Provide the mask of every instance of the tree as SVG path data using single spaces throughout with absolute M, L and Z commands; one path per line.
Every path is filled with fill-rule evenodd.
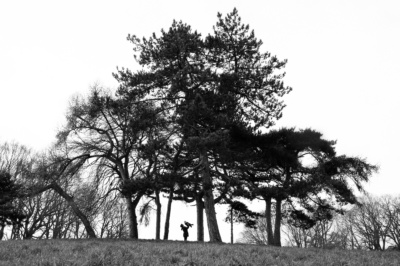
M 310 247 L 330 249 L 333 248 L 338 248 L 347 249 L 347 240 L 348 238 L 346 232 L 342 230 L 341 225 L 339 222 L 340 220 L 335 217 L 331 220 L 325 220 L 317 221 L 314 226 L 308 229 L 296 227 L 292 224 L 286 223 L 284 227 L 287 238 L 290 245 L 305 248 Z
M 153 175 L 158 171 L 157 159 L 152 152 L 147 151 L 160 140 L 156 137 L 159 131 L 155 128 L 160 126 L 161 120 L 151 102 L 134 103 L 134 99 L 115 97 L 105 90 L 95 85 L 86 99 L 76 98 L 71 104 L 67 118 L 67 125 L 58 134 L 59 145 L 64 147 L 70 160 L 77 158 L 83 158 L 85 162 L 89 163 L 94 167 L 100 169 L 108 174 L 99 176 L 96 182 L 106 184 L 112 190 L 118 189 L 126 202 L 129 224 L 129 237 L 138 238 L 136 207 L 151 187 Z
M 25 188 L 24 188 L 19 180 L 22 176 L 29 172 L 32 165 L 31 150 L 24 146 L 14 142 L 10 143 L 6 143 L 0 144 L 0 167 L 1 181 L 0 206 L 1 204 L 0 217 L 0 239 L 2 239 L 6 225 L 13 225 L 13 228 L 20 226 L 21 219 L 23 216 L 21 210 L 19 210 L 19 202 Z
M 246 227 L 251 228 L 255 228 L 256 226 L 256 219 L 259 215 L 259 214 L 248 209 L 248 207 L 243 203 L 239 201 L 229 201 L 229 206 L 227 215 L 225 219 L 226 222 L 230 222 L 231 226 L 231 244 L 235 243 L 234 242 L 233 235 L 233 223 L 244 223 Z
M 251 197 L 258 197 L 266 202 L 266 218 L 269 244 L 280 246 L 280 232 L 281 222 L 284 214 L 290 218 L 288 222 L 296 226 L 306 229 L 310 228 L 320 221 L 332 219 L 334 212 L 342 213 L 344 204 L 356 204 L 357 200 L 348 182 L 352 181 L 358 190 L 362 190 L 362 182 L 367 181 L 372 172 L 377 170 L 376 166 L 371 165 L 362 159 L 336 155 L 334 147 L 335 142 L 323 139 L 322 134 L 310 129 L 296 131 L 294 128 L 290 129 L 274 130 L 264 134 L 257 135 L 241 130 L 236 130 L 237 147 L 247 147 L 250 151 L 246 153 L 248 159 L 240 162 L 240 168 L 245 178 L 245 184 L 250 192 Z M 275 203 L 275 227 L 273 232 L 271 214 L 273 199 Z M 283 214 L 281 205 L 286 202 L 288 207 Z
M 382 199 L 383 203 L 383 206 L 382 204 L 385 220 L 388 220 L 390 225 L 388 231 L 388 236 L 393 243 L 393 248 L 400 250 L 400 197 L 398 196 L 396 197 L 385 197 Z
M 71 185 L 71 183 L 78 182 L 83 165 L 86 161 L 88 156 L 86 154 L 77 156 L 73 158 L 68 158 L 68 155 L 60 148 L 54 147 L 48 154 L 44 154 L 36 160 L 35 168 L 31 177 L 30 178 L 35 180 L 36 184 L 32 185 L 26 193 L 25 197 L 32 197 L 49 190 L 52 190 L 65 200 L 68 205 L 76 216 L 83 224 L 89 237 L 92 238 L 96 238 L 95 232 L 88 218 L 88 213 L 82 210 L 93 202 L 91 202 L 83 206 L 79 206 L 76 201 L 75 197 L 76 195 L 71 195 L 68 191 L 71 187 L 77 191 L 84 188 L 82 185 Z
M 341 216 L 335 216 L 333 220 L 327 220 L 317 221 L 313 227 L 307 229 L 295 226 L 289 223 L 285 217 L 282 221 L 282 230 L 286 236 L 286 245 L 301 248 L 306 248 L 310 247 L 319 248 L 325 248 L 329 249 L 334 248 L 341 248 L 343 249 L 347 248 L 347 231 L 342 230 Z M 266 216 L 264 214 L 256 220 L 256 228 L 246 228 L 241 234 L 240 242 L 258 244 L 268 245 L 268 233 Z
M 163 188 L 163 192 L 168 194 L 168 198 L 167 209 L 164 228 L 164 234 L 163 239 L 168 241 L 169 233 L 169 225 L 172 209 L 172 201 L 175 199 L 174 194 L 176 191 L 176 186 L 180 186 L 186 169 L 185 165 L 191 162 L 191 159 L 187 159 L 181 154 L 184 153 L 184 145 L 185 143 L 182 139 L 179 143 L 175 143 L 171 145 L 167 145 L 165 150 L 169 150 L 164 158 L 162 167 L 163 171 L 162 175 L 160 178 L 164 184 Z
M 7 172 L 15 179 L 22 175 L 27 171 L 29 171 L 31 167 L 33 162 L 32 157 L 32 151 L 28 148 L 15 142 L 10 143 L 6 143 L 0 144 L 0 170 Z
M 356 241 L 359 242 L 358 247 L 373 250 L 385 250 L 389 244 L 396 244 L 396 238 L 392 238 L 393 229 L 399 231 L 396 227 L 396 219 L 392 211 L 396 210 L 395 201 L 388 197 L 383 197 L 379 198 L 368 195 L 359 199 L 360 204 L 351 210 L 349 214 L 350 218 L 346 221 L 352 225 L 353 234 L 356 236 Z
M 241 232 L 240 237 L 238 240 L 239 243 L 244 243 L 262 245 L 268 245 L 268 236 L 266 216 L 265 213 L 261 213 L 261 215 L 256 219 L 256 223 L 254 227 L 245 227 L 245 229 Z
M 24 213 L 25 217 L 23 223 L 13 223 L 9 231 L 11 239 L 28 239 L 40 236 L 44 231 L 48 231 L 54 229 L 49 221 L 64 207 L 60 206 L 62 200 L 56 193 L 44 191 L 51 188 L 47 187 L 42 187 L 34 193 L 30 193 L 37 188 L 42 179 L 37 177 L 42 175 L 44 169 L 49 172 L 52 167 L 46 160 L 42 160 L 44 157 L 39 154 L 32 154 L 31 150 L 22 145 L 15 143 L 6 143 L 0 146 L 0 168 L 4 171 L 8 171 L 12 177 L 13 182 L 20 184 L 19 195 L 13 203 L 20 213 Z M 61 175 L 55 172 L 51 172 L 52 178 Z M 46 161 L 46 167 L 41 164 Z M 2 233 L 5 226 L 1 226 Z M 66 213 L 71 214 L 63 210 L 63 214 Z
M 1 233 L 0 238 L 2 240 L 4 227 L 7 223 L 8 225 L 15 224 L 20 224 L 25 216 L 19 210 L 16 206 L 13 205 L 14 200 L 21 196 L 20 190 L 20 186 L 16 184 L 11 178 L 10 174 L 2 170 L 0 172 L 0 219 Z
M 200 164 L 195 160 L 196 157 L 189 153 L 188 158 L 185 162 L 192 162 L 191 167 L 187 165 L 185 168 L 190 169 L 194 169 L 192 173 L 189 169 L 190 175 L 182 176 L 176 180 L 177 187 L 174 192 L 176 196 L 173 198 L 176 200 L 181 200 L 187 203 L 195 202 L 197 211 L 197 241 L 204 241 L 204 223 L 203 219 L 204 207 L 204 203 L 203 199 L 204 193 L 203 184 L 199 169 Z M 214 204 L 223 204 L 230 200 L 228 198 L 229 191 L 234 179 L 226 172 L 226 169 L 217 169 L 223 167 L 218 162 L 214 153 L 210 151 L 210 172 L 213 177 L 213 188 Z
M 251 125 L 254 130 L 272 125 L 275 119 L 280 118 L 284 104 L 278 100 L 292 89 L 283 85 L 284 73 L 278 73 L 285 65 L 287 61 L 281 61 L 267 53 L 260 52 L 262 42 L 256 39 L 253 32 L 249 30 L 249 26 L 243 24 L 236 9 L 224 18 L 218 13 L 218 21 L 214 29 L 214 33 L 203 39 L 186 24 L 174 21 L 168 31 L 162 30 L 160 38 L 153 34 L 151 38 L 141 40 L 135 36 L 128 35 L 128 39 L 133 43 L 138 63 L 142 66 L 142 70 L 134 72 L 121 68 L 114 76 L 120 83 L 119 94 L 144 101 L 157 102 L 179 133 L 175 137 L 185 140 L 189 149 L 195 151 L 199 165 L 199 172 L 202 182 L 204 205 L 209 231 L 210 241 L 220 242 L 221 240 L 215 213 L 213 189 L 213 178 L 210 168 L 210 151 L 224 146 L 229 137 L 229 128 L 234 124 L 239 122 Z
M 126 205 L 122 198 L 117 193 L 113 193 L 112 197 L 100 205 L 100 209 L 97 221 L 97 223 L 99 230 L 99 238 L 125 238 L 129 236 L 129 233 L 127 219 Z

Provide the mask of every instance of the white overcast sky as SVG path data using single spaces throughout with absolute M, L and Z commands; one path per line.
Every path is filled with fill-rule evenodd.
M 262 49 L 288 61 L 285 82 L 294 89 L 284 100 L 287 105 L 282 118 L 275 127 L 312 128 L 321 131 L 327 139 L 337 140 L 337 153 L 366 158 L 369 162 L 380 166 L 380 171 L 365 188 L 374 195 L 399 194 L 400 181 L 398 171 L 400 144 L 399 96 L 400 68 L 400 2 L 396 0 L 358 0 L 304 1 L 300 0 L 192 1 L 133 1 L 73 1 L 14 0 L 0 2 L 0 142 L 13 140 L 39 151 L 48 147 L 55 139 L 55 133 L 62 125 L 70 97 L 78 93 L 86 93 L 95 82 L 114 89 L 118 86 L 111 73 L 116 71 L 116 66 L 134 68 L 132 46 L 126 39 L 128 33 L 146 37 L 154 32 L 159 33 L 161 28 L 169 28 L 173 19 L 182 20 L 204 35 L 211 32 L 217 20 L 217 11 L 225 14 L 237 8 L 244 23 L 250 24 L 257 37 L 265 42 Z M 229 241 L 229 228 L 222 222 L 221 213 L 219 221 L 224 241 Z M 177 239 L 181 238 L 179 228 L 172 232 Z M 189 238 L 195 239 L 195 230 L 191 229 Z M 195 208 L 191 207 L 190 212 L 195 222 Z

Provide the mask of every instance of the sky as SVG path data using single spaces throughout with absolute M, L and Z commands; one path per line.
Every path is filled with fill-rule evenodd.
M 183 21 L 205 36 L 210 33 L 217 20 L 217 13 L 227 14 L 236 6 L 243 22 L 250 25 L 257 37 L 263 41 L 262 51 L 269 51 L 280 59 L 288 59 L 284 82 L 294 90 L 283 99 L 287 106 L 274 128 L 286 127 L 311 128 L 320 131 L 326 139 L 337 140 L 336 148 L 338 153 L 365 158 L 370 163 L 378 165 L 380 169 L 365 186 L 367 191 L 375 195 L 399 195 L 400 179 L 397 169 L 399 159 L 400 113 L 399 97 L 400 83 L 400 15 L 400 2 L 396 0 L 338 0 L 332 1 L 302 0 L 190 1 L 153 1 L 106 1 L 96 0 L 74 1 L 15 0 L 0 2 L 0 142 L 15 141 L 38 151 L 46 149 L 54 142 L 57 130 L 62 127 L 70 98 L 77 94 L 85 94 L 93 84 L 97 83 L 115 90 L 119 84 L 111 77 L 117 66 L 135 70 L 132 46 L 126 39 L 128 34 L 147 37 L 169 27 L 174 19 Z M 195 207 L 176 204 L 172 211 L 177 213 L 172 222 L 171 239 L 182 239 L 178 224 L 184 219 L 195 222 Z M 226 210 L 218 208 L 217 213 L 223 241 L 229 242 L 229 225 L 222 221 Z M 140 238 L 154 238 L 154 223 L 147 228 L 141 229 Z M 195 240 L 196 232 L 194 227 L 189 233 L 189 240 Z M 237 224 L 235 238 L 242 227 Z M 264 208 L 261 204 L 254 204 L 259 208 Z

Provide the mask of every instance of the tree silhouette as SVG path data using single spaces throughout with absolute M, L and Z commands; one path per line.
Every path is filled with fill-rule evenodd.
M 211 150 L 215 151 L 223 147 L 229 140 L 229 128 L 236 123 L 245 123 L 255 130 L 261 127 L 270 127 L 280 116 L 284 105 L 279 99 L 292 89 L 283 85 L 284 72 L 279 72 L 285 65 L 287 61 L 281 61 L 267 53 L 260 52 L 262 42 L 256 39 L 253 31 L 249 31 L 249 26 L 242 24 L 238 13 L 236 9 L 224 18 L 218 13 L 218 21 L 214 29 L 214 33 L 202 39 L 200 34 L 193 32 L 189 25 L 175 21 L 167 31 L 161 30 L 161 36 L 140 39 L 133 35 L 127 37 L 134 44 L 135 58 L 142 67 L 140 71 L 132 72 L 126 69 L 121 69 L 114 75 L 120 83 L 119 94 L 125 97 L 154 102 L 163 109 L 169 121 L 177 131 L 176 138 L 185 140 L 188 148 L 196 153 L 202 185 L 205 212 L 211 241 L 221 242 L 221 239 L 215 213 L 213 189 L 215 184 L 210 162 Z
M 357 200 L 348 181 L 351 181 L 357 189 L 362 190 L 362 183 L 367 181 L 372 172 L 376 171 L 377 167 L 369 164 L 364 160 L 355 157 L 337 156 L 334 148 L 335 142 L 323 139 L 321 133 L 310 129 L 303 130 L 287 129 L 273 130 L 264 134 L 253 134 L 243 129 L 235 129 L 233 136 L 236 140 L 236 149 L 248 147 L 245 153 L 247 159 L 243 161 L 243 155 L 239 159 L 239 168 L 243 174 L 243 184 L 250 193 L 244 195 L 251 199 L 255 197 L 264 200 L 266 204 L 265 212 L 267 225 L 268 243 L 272 245 L 281 246 L 280 228 L 283 215 L 290 217 L 289 222 L 299 227 L 310 228 L 318 221 L 332 219 L 332 212 L 342 212 L 344 204 L 356 204 Z M 273 202 L 275 206 L 275 227 L 273 231 L 271 216 Z M 287 208 L 283 212 L 282 205 L 285 201 Z
M 139 202 L 152 187 L 158 166 L 155 150 L 158 145 L 162 145 L 162 136 L 160 139 L 156 127 L 160 126 L 161 120 L 151 103 L 145 102 L 135 105 L 132 100 L 120 97 L 114 97 L 107 91 L 95 86 L 87 98 L 76 98 L 71 105 L 67 117 L 67 124 L 58 134 L 59 145 L 64 145 L 70 158 L 84 157 L 86 161 L 109 174 L 103 176 L 98 182 L 108 182 L 114 186 L 109 189 L 118 189 L 126 203 L 128 213 L 129 229 L 129 237 L 138 239 L 138 233 L 136 209 Z
M 231 225 L 231 243 L 232 245 L 234 241 L 233 236 L 233 223 L 244 223 L 247 228 L 255 228 L 257 225 L 257 218 L 261 215 L 248 209 L 248 207 L 243 203 L 239 201 L 232 201 L 228 200 L 229 207 L 225 221 L 230 223 Z
M 11 178 L 11 176 L 8 172 L 1 170 L 0 173 L 0 226 L 3 228 L 7 223 L 8 225 L 21 223 L 23 218 L 25 217 L 17 207 L 13 205 L 14 200 L 21 196 L 21 186 L 16 184 Z M 2 240 L 2 234 L 0 238 Z

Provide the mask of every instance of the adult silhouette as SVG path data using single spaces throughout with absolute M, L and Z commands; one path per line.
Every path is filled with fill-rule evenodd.
M 181 229 L 183 232 L 184 241 L 187 241 L 188 235 L 189 237 L 188 229 L 194 225 L 192 224 L 191 224 L 185 221 L 184 224 L 179 225 L 181 226 Z

